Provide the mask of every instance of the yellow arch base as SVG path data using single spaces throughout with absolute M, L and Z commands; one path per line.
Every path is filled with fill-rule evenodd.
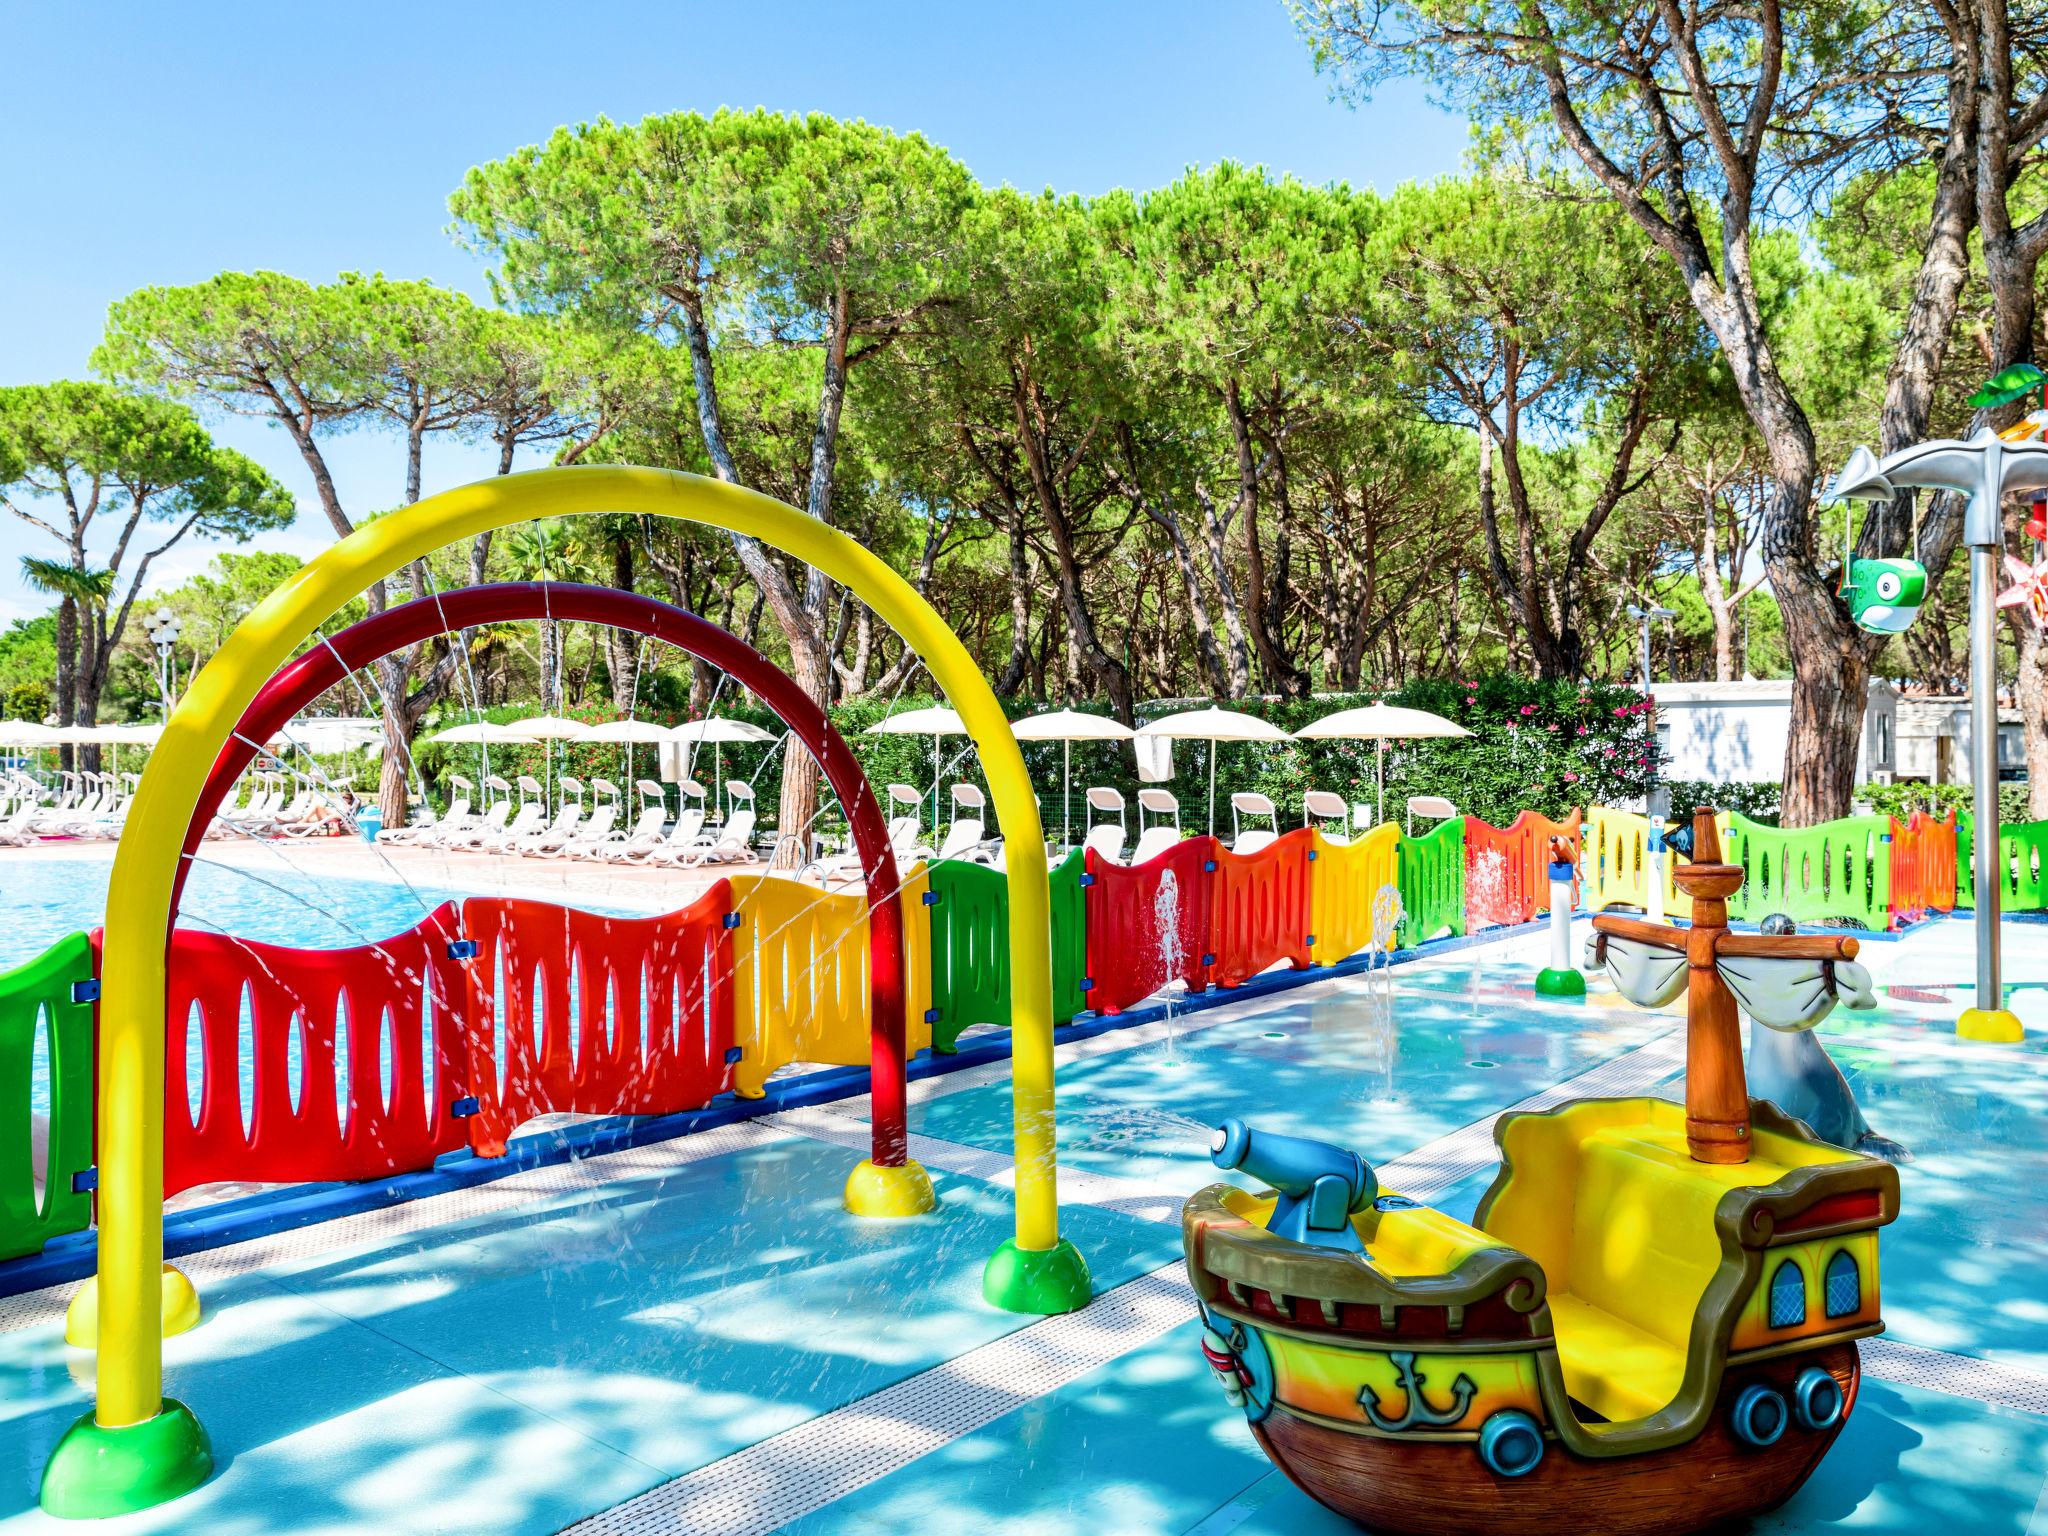
M 1055 1178 L 1049 892 L 1042 830 L 1024 763 L 992 690 L 959 640 L 908 583 L 856 541 L 788 506 L 734 486 L 672 471 L 577 466 L 502 477 L 445 492 L 368 524 L 309 563 L 251 613 L 196 678 L 170 720 L 134 798 L 112 872 L 102 967 L 100 1078 L 99 1394 L 93 1422 L 66 1438 L 106 1453 L 66 1452 L 66 1491 L 45 1506 L 134 1508 L 183 1490 L 204 1436 L 157 1422 L 175 1416 L 162 1395 L 162 1187 L 165 943 L 181 837 L 216 755 L 260 687 L 321 626 L 372 583 L 445 545 L 514 524 L 552 517 L 605 512 L 675 518 L 749 535 L 822 571 L 870 605 L 918 654 L 977 744 L 1008 855 L 1017 1236 L 992 1259 L 983 1286 L 991 1302 L 1018 1310 L 1058 1312 L 1083 1303 L 1089 1293 L 1086 1266 L 1059 1235 Z M 97 1486 L 80 1495 L 73 1472 L 88 1480 L 125 1480 L 125 1489 Z M 164 1455 L 182 1458 L 173 1470 L 155 1464 Z
M 1982 1043 L 2015 1044 L 2024 1041 L 2024 1028 L 2014 1013 L 2001 1009 L 1989 1010 L 1973 1008 L 1963 1011 L 1956 1026 L 1959 1038 Z
M 175 1336 L 196 1327 L 202 1318 L 200 1302 L 192 1282 L 172 1264 L 164 1263 L 161 1270 L 162 1332 L 164 1337 Z M 66 1307 L 65 1341 L 77 1349 L 96 1350 L 99 1340 L 99 1294 L 97 1277 L 88 1277 Z
M 851 1214 L 866 1218 L 907 1218 L 926 1214 L 937 1208 L 936 1195 L 926 1170 L 913 1159 L 900 1166 L 882 1166 L 864 1159 L 852 1172 L 845 1187 L 844 1206 Z

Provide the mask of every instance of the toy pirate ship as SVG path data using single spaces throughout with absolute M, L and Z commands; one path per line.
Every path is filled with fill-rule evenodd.
M 1362 1158 L 1322 1143 L 1259 1134 L 1234 1121 L 1218 1132 L 1212 1156 L 1273 1186 L 1263 1195 L 1216 1183 L 1188 1200 L 1183 1215 L 1186 1265 L 1206 1323 L 1204 1353 L 1273 1461 L 1315 1499 L 1379 1532 L 1435 1536 L 1607 1536 L 1695 1531 L 1779 1505 L 1812 1473 L 1854 1408 L 1859 1378 L 1857 1340 L 1880 1332 L 1877 1232 L 1898 1214 L 1898 1175 L 1888 1164 L 1833 1148 L 1745 1092 L 1737 1004 L 1809 1028 L 1843 995 L 1867 987 L 1853 939 L 1730 933 L 1725 908 L 1743 873 L 1722 863 L 1711 812 L 1700 811 L 1678 883 L 1695 901 L 1689 930 L 1600 916 L 1592 949 L 1633 1001 L 1660 1003 L 1689 992 L 1686 1100 L 1583 1100 L 1498 1121 L 1499 1170 L 1470 1225 L 1381 1189 Z

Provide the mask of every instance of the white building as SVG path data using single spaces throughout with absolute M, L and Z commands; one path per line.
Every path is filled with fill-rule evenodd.
M 1654 684 L 1662 776 L 1668 780 L 1764 783 L 1782 782 L 1788 743 L 1792 684 L 1789 680 L 1748 680 L 1732 682 Z M 1890 683 L 1875 679 L 1870 682 L 1857 774 L 1859 784 L 1895 775 L 1899 693 Z
M 1904 695 L 1897 702 L 1897 779 L 1934 784 L 1971 784 L 1971 712 L 1967 695 Z M 2023 721 L 2018 709 L 2004 706 L 1999 711 L 1999 766 L 2001 779 L 2024 779 L 2026 770 Z

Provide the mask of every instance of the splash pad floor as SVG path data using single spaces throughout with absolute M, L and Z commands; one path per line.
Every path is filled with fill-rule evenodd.
M 993 1312 L 979 1300 L 979 1266 L 1009 1226 L 1007 1068 L 978 1066 L 913 1084 L 913 1151 L 935 1175 L 942 1211 L 917 1223 L 855 1223 L 838 1210 L 839 1184 L 866 1144 L 865 1102 L 852 1098 L 513 1177 L 190 1256 L 207 1320 L 167 1346 L 169 1391 L 193 1404 L 211 1430 L 222 1471 L 195 1496 L 112 1529 L 215 1532 L 872 1532 L 1311 1533 L 1349 1531 L 1276 1474 L 1207 1377 L 1178 1264 L 1177 1202 L 1211 1177 L 1202 1137 L 1220 1114 L 1355 1145 L 1378 1163 L 1386 1185 L 1468 1215 L 1492 1168 L 1491 1120 L 1501 1110 L 1585 1095 L 1673 1091 L 1682 1052 L 1675 1017 L 1629 1009 L 1596 980 L 1584 1004 L 1535 998 L 1540 939 L 1513 938 L 1357 977 L 1104 1033 L 1061 1047 L 1062 1221 L 1095 1269 L 1097 1301 L 1079 1315 L 1038 1321 Z M 1823 1027 L 1877 1129 L 1912 1147 L 1901 1221 L 1885 1233 L 1887 1337 L 1866 1346 L 1866 1389 L 1850 1428 L 1807 1488 L 1758 1532 L 1956 1530 L 2048 1536 L 2048 1309 L 2035 1278 L 2048 1266 L 2048 946 L 2009 928 L 2010 1003 L 2030 1028 L 2021 1048 L 1966 1047 L 1950 1029 L 1971 969 L 1968 924 L 1948 921 L 1867 949 L 1882 1007 Z M 62 1288 L 0 1300 L 0 1532 L 63 1529 L 34 1510 L 35 1480 L 51 1442 L 88 1403 L 91 1360 L 61 1342 Z

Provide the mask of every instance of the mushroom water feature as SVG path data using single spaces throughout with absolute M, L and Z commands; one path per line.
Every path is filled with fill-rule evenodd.
M 1901 491 L 1938 488 L 1968 495 L 1962 540 L 1970 552 L 1970 684 L 1972 732 L 1973 848 L 1977 871 L 1994 870 L 1999 858 L 1997 723 L 1998 583 L 2005 542 L 2000 508 L 2006 495 L 2048 489 L 2048 442 L 2006 440 L 1984 427 L 1965 440 L 1943 439 L 1920 442 L 1880 458 L 1859 446 L 1825 494 L 1831 499 L 1889 502 Z M 2006 1007 L 2001 980 L 2000 881 L 1979 875 L 1975 905 L 1976 1003 L 1960 1015 L 1956 1028 L 1960 1037 L 1989 1043 L 2019 1043 L 2024 1037 L 2019 1019 Z

